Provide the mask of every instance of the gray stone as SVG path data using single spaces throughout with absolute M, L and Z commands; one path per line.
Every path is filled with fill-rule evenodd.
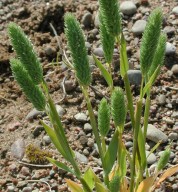
M 90 27 L 92 23 L 92 14 L 88 12 L 89 13 L 85 13 L 82 18 L 81 23 L 86 27 Z
M 137 20 L 134 24 L 132 28 L 132 33 L 133 31 L 134 35 L 141 35 L 143 33 L 146 26 L 146 23 L 148 23 L 144 20 Z
M 178 15 L 178 6 L 177 6 L 172 9 L 172 13 L 175 13 L 173 14 Z
M 88 123 L 85 123 L 84 125 L 84 129 L 86 132 L 90 132 L 92 130 L 92 126 Z
M 178 134 L 176 133 L 170 133 L 168 136 L 169 139 L 173 140 L 177 140 L 178 138 Z
M 68 92 L 73 91 L 76 87 L 75 83 L 74 82 L 70 80 L 66 80 L 65 83 L 65 88 L 66 92 Z M 62 88 L 62 83 L 61 86 Z
M 59 116 L 61 117 L 65 114 L 66 110 L 62 107 L 60 105 L 56 105 L 56 109 Z
M 123 14 L 128 15 L 132 15 L 136 13 L 137 9 L 136 5 L 131 1 L 125 1 L 121 3 L 120 6 L 120 10 Z
M 176 47 L 171 43 L 167 42 L 166 45 L 166 52 L 165 50 L 166 54 L 167 55 L 172 55 L 176 53 Z
M 167 26 L 162 30 L 168 35 L 173 35 L 175 32 L 175 28 L 171 26 Z
M 21 169 L 20 173 L 25 176 L 31 175 L 30 174 L 30 169 L 27 167 L 23 166 Z
M 125 147 L 128 149 L 128 148 L 133 147 L 133 142 L 129 141 L 125 143 Z
M 45 145 L 49 145 L 51 142 L 51 141 L 50 137 L 46 135 L 46 136 L 43 137 L 43 140 Z
M 54 49 L 55 48 L 48 45 L 49 46 L 45 47 L 45 52 L 47 56 L 53 56 L 56 52 L 56 50 Z
M 178 64 L 174 64 L 176 65 L 173 65 L 171 71 L 172 71 L 174 75 L 178 75 Z
M 87 115 L 84 113 L 79 113 L 75 115 L 74 118 L 78 121 L 82 122 L 86 122 L 87 120 Z
M 35 118 L 40 115 L 44 115 L 44 112 L 40 111 L 38 111 L 38 110 L 34 108 L 34 109 L 31 110 L 26 117 L 26 120 L 31 120 Z
M 22 191 L 23 192 L 32 192 L 32 188 L 30 187 L 24 187 Z
M 178 119 L 178 111 L 174 111 L 171 116 L 173 118 Z
M 88 138 L 88 142 L 87 143 L 88 147 L 93 147 L 94 145 L 94 140 L 92 138 Z
M 80 152 L 75 151 L 75 156 L 76 158 L 79 162 L 87 164 L 88 162 L 88 160 L 86 156 L 82 154 L 78 153 Z
M 161 131 L 162 130 L 157 129 L 154 125 L 150 124 L 148 124 L 147 130 L 147 134 L 146 138 L 156 143 L 158 143 L 161 139 L 162 143 L 166 143 L 168 140 L 168 136 Z
M 100 47 L 96 48 L 93 50 L 93 52 L 96 56 L 103 57 L 104 57 L 104 53 L 102 48 Z
M 84 155 L 88 156 L 90 154 L 88 150 L 86 149 L 84 149 L 83 152 Z
M 156 162 L 156 156 L 152 153 L 149 155 L 150 152 L 149 151 L 146 151 L 147 162 L 150 165 L 150 164 L 154 164 Z M 149 155 L 149 156 L 148 156 Z
M 43 130 L 44 132 L 44 127 L 42 126 L 38 126 L 33 130 L 33 134 L 34 138 L 38 137 L 41 133 Z
M 89 42 L 85 42 L 85 45 L 88 51 L 89 50 L 90 52 L 91 48 L 91 44 Z
M 160 95 L 159 95 L 157 99 L 159 104 L 161 105 L 165 105 L 166 103 L 166 96 L 162 94 Z
M 128 77 L 131 84 L 138 85 L 142 84 L 141 83 L 142 77 L 142 75 L 140 70 L 128 70 L 127 74 L 128 72 Z
M 11 149 L 11 153 L 13 156 L 14 157 L 20 160 L 24 157 L 25 151 L 25 143 L 23 139 L 19 139 L 17 140 L 12 144 Z
M 7 188 L 7 192 L 14 192 L 15 188 L 14 186 L 8 186 Z
M 88 139 L 86 135 L 82 135 L 81 137 L 80 135 L 79 141 L 82 145 L 86 145 L 88 141 Z

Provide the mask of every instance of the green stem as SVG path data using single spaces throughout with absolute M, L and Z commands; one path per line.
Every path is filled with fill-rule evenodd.
M 148 125 L 149 116 L 150 106 L 151 101 L 150 98 L 150 90 L 148 90 L 147 94 L 145 107 L 144 116 L 144 140 L 146 140 L 147 129 Z
M 102 164 L 104 171 L 104 179 L 105 183 L 109 188 L 109 178 L 108 174 L 105 173 L 105 169 L 104 156 L 101 144 L 101 140 L 99 134 L 96 121 L 92 106 L 87 92 L 86 88 L 81 86 L 82 91 L 86 101 L 88 110 L 89 112 L 90 120 L 94 136 L 95 136 L 95 138 L 98 149 Z
M 135 125 L 134 112 L 133 97 L 131 91 L 130 85 L 127 73 L 126 73 L 123 79 L 124 81 L 126 93 L 128 104 L 129 111 L 130 113 L 131 121 L 133 129 L 134 131 Z
M 104 154 L 106 151 L 106 147 L 105 138 L 102 136 L 101 135 L 102 148 Z
M 140 99 L 137 103 L 136 109 L 135 124 L 134 132 L 133 141 L 133 154 L 131 168 L 131 175 L 130 188 L 130 192 L 133 192 L 134 190 L 135 173 L 135 171 L 136 157 L 138 146 L 138 142 L 137 142 L 139 130 L 140 128 L 141 117 L 142 107 L 142 99 Z

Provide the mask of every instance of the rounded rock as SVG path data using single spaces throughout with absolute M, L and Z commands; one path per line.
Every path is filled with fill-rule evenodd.
M 123 14 L 128 15 L 132 15 L 136 13 L 137 9 L 136 5 L 131 1 L 125 1 L 123 2 L 122 2 L 120 6 L 120 10 Z
M 166 45 L 166 52 L 165 50 L 166 55 L 172 55 L 176 53 L 176 47 L 171 43 L 167 42 Z
M 30 187 L 24 187 L 22 191 L 23 192 L 32 192 L 32 188 Z
M 92 130 L 92 126 L 88 123 L 85 123 L 84 125 L 84 129 L 86 132 L 90 132 Z
M 51 141 L 50 137 L 46 135 L 46 136 L 43 137 L 43 140 L 45 145 L 49 145 L 51 142 Z
M 15 191 L 15 187 L 13 186 L 8 186 L 7 188 L 7 192 L 14 192 Z
M 104 52 L 102 48 L 100 46 L 99 48 L 95 48 L 93 51 L 94 54 L 99 57 L 104 57 Z
M 85 13 L 82 18 L 81 23 L 86 27 L 90 27 L 92 23 L 92 14 L 88 12 L 89 13 Z
M 173 65 L 171 70 L 174 75 L 178 75 L 178 64 L 174 64 L 176 65 Z
M 141 71 L 139 70 L 128 70 L 127 74 L 128 72 L 128 77 L 131 84 L 137 85 L 137 86 L 141 84 L 142 76 Z
M 74 116 L 74 117 L 77 121 L 82 122 L 86 122 L 87 120 L 87 115 L 84 113 L 79 113 Z
M 148 23 L 144 20 L 137 20 L 134 24 L 132 28 L 132 33 L 133 31 L 134 35 L 138 36 L 136 35 L 141 35 L 143 33 L 146 26 L 146 23 Z
M 162 94 L 160 95 L 159 95 L 157 99 L 159 104 L 161 105 L 165 105 L 166 103 L 166 96 Z
M 147 155 L 148 157 L 147 158 L 147 162 L 150 166 L 150 164 L 154 164 L 156 161 L 156 156 L 152 153 L 148 156 L 148 155 L 150 152 L 148 151 L 146 151 L 146 157 Z
M 168 137 L 169 139 L 173 140 L 177 140 L 178 138 L 178 134 L 176 133 L 170 133 Z
M 178 6 L 177 6 L 173 8 L 172 11 L 173 14 L 178 15 Z

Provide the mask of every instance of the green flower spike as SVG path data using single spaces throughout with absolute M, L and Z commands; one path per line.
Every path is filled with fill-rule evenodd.
M 163 153 L 160 158 L 157 165 L 157 170 L 160 171 L 165 167 L 168 162 L 170 158 L 170 154 L 171 154 L 170 148 L 167 148 Z
M 154 72 L 158 66 L 162 66 L 164 62 L 165 55 L 166 45 L 167 38 L 166 34 L 161 34 L 159 40 L 157 48 L 154 56 L 153 61 L 150 68 L 148 73 L 149 75 L 150 78 L 151 76 Z
M 42 67 L 33 48 L 33 45 L 32 45 L 30 40 L 29 39 L 22 30 L 19 26 L 14 23 L 10 23 L 8 27 L 8 31 L 11 41 L 13 47 L 16 52 L 17 55 L 23 66 L 28 72 L 29 75 L 33 81 L 36 85 L 41 83 L 43 78 L 43 74 Z
M 118 36 L 120 34 L 121 30 L 121 17 L 119 11 L 119 7 L 118 0 L 111 0 L 113 1 L 105 0 L 99 0 L 100 12 L 104 24 L 108 33 L 113 35 L 114 36 Z
M 116 127 L 119 126 L 119 127 L 123 127 L 125 122 L 126 112 L 126 108 L 125 103 L 124 94 L 122 89 L 118 87 L 116 87 L 113 92 L 111 98 L 111 111 L 112 117 L 114 121 Z
M 114 47 L 115 37 L 107 32 L 106 28 L 103 21 L 101 14 L 101 11 L 99 16 L 100 20 L 100 34 L 101 42 L 103 49 L 106 62 L 110 64 L 112 62 Z
M 10 62 L 11 67 L 14 77 L 17 81 L 20 86 L 27 97 L 37 110 L 43 111 L 45 108 L 46 102 L 44 94 L 42 92 L 38 86 L 33 83 L 35 82 L 33 82 L 28 74 L 28 73 L 24 68 L 20 60 L 16 59 L 11 59 Z
M 143 34 L 141 46 L 140 51 L 140 61 L 141 69 L 143 76 L 147 75 L 150 67 L 152 63 L 155 53 L 157 48 L 160 35 L 163 17 L 161 9 L 158 8 L 153 11 L 149 17 L 145 30 Z
M 106 136 L 110 128 L 110 109 L 106 99 L 103 98 L 100 103 L 98 111 L 98 127 L 100 131 L 100 134 L 104 137 Z
M 67 13 L 65 16 L 65 32 L 68 44 L 69 50 L 70 50 L 76 75 L 81 85 L 86 86 L 88 86 L 91 82 L 91 73 L 88 59 L 87 52 L 85 45 L 85 41 L 83 33 L 79 23 L 76 19 L 71 13 Z

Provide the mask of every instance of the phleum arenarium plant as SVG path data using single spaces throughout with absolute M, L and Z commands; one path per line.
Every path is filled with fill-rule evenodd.
M 73 151 L 68 143 L 61 120 L 56 110 L 55 105 L 49 93 L 47 84 L 44 79 L 41 65 L 29 39 L 24 33 L 20 27 L 13 23 L 9 24 L 8 31 L 10 39 L 18 58 L 10 60 L 11 68 L 14 76 L 20 86 L 27 97 L 38 110 L 45 110 L 51 122 L 51 126 L 47 125 L 43 120 L 41 122 L 54 145 L 59 152 L 63 157 L 71 166 L 48 157 L 49 161 L 64 170 L 73 174 L 79 180 L 81 185 L 66 178 L 67 184 L 72 192 L 90 192 L 94 191 L 101 192 L 145 192 L 154 191 L 154 188 L 168 177 L 174 174 L 178 169 L 178 165 L 172 167 L 166 170 L 162 177 L 160 174 L 168 162 L 170 155 L 170 146 L 164 151 L 157 164 L 154 174 L 150 175 L 147 164 L 147 158 L 145 150 L 146 135 L 147 131 L 150 103 L 151 88 L 159 74 L 162 65 L 164 61 L 166 39 L 166 35 L 161 32 L 163 16 L 161 10 L 157 9 L 152 12 L 148 19 L 147 25 L 143 34 L 140 52 L 140 61 L 142 76 L 142 82 L 140 88 L 140 96 L 134 103 L 127 72 L 129 68 L 126 47 L 126 42 L 122 31 L 120 14 L 118 1 L 99 0 L 100 34 L 106 65 L 102 64 L 94 54 L 93 57 L 96 63 L 108 85 L 110 92 L 110 100 L 103 98 L 98 107 L 98 119 L 96 119 L 90 99 L 88 89 L 92 79 L 85 43 L 84 35 L 79 23 L 72 13 L 67 13 L 64 18 L 65 24 L 65 33 L 72 60 L 71 64 L 67 58 L 65 62 L 74 72 L 85 99 L 87 106 L 94 137 L 96 142 L 103 169 L 103 178 L 100 178 L 93 172 L 92 167 L 87 169 L 84 173 L 80 170 Z M 114 87 L 112 75 L 112 66 L 114 47 L 118 49 L 120 61 L 120 74 L 124 83 L 124 90 L 120 87 Z M 127 113 L 129 113 L 132 125 L 133 139 L 133 152 L 127 151 L 122 138 Z M 112 120 L 115 128 L 112 137 L 108 146 L 105 139 L 108 135 L 111 125 Z M 158 142 L 151 151 L 153 151 L 159 146 Z M 143 107 L 143 98 L 146 98 L 146 103 Z M 142 116 L 143 118 L 143 130 L 141 123 Z

